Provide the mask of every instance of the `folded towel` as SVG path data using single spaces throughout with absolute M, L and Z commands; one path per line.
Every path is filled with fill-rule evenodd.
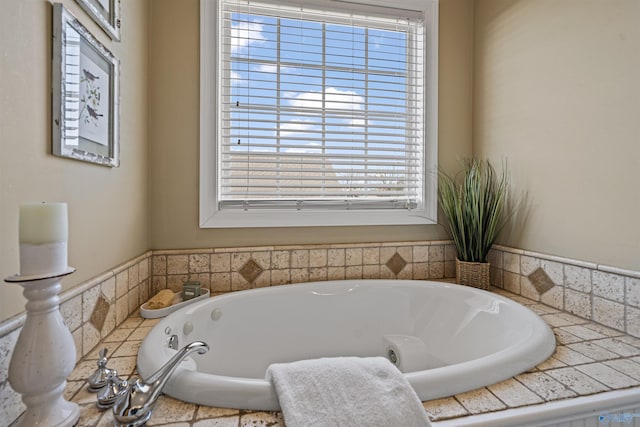
M 290 363 L 269 365 L 265 377 L 274 384 L 287 427 L 319 427 L 323 426 L 340 427 L 366 426 L 371 427 L 427 427 L 431 425 L 424 409 L 415 392 L 401 372 L 384 357 L 359 358 L 355 356 L 306 360 Z
M 147 302 L 147 309 L 159 309 L 168 307 L 172 305 L 174 297 L 174 293 L 169 289 L 165 289 L 160 291 Z

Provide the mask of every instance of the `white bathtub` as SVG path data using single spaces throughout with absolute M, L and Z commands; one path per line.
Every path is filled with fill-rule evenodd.
M 233 293 L 212 298 L 181 309 L 159 322 L 143 341 L 138 356 L 138 370 L 145 379 L 165 363 L 176 351 L 168 347 L 170 336 L 177 335 L 180 347 L 198 339 L 208 343 L 211 349 L 208 353 L 183 362 L 164 389 L 166 393 L 180 400 L 211 406 L 261 410 L 279 410 L 278 400 L 270 383 L 264 379 L 266 368 L 272 363 L 333 356 L 387 356 L 390 336 L 405 335 L 415 342 L 421 340 L 426 353 L 418 358 L 419 351 L 408 347 L 403 359 L 404 347 L 396 347 L 402 360 L 420 359 L 424 370 L 404 373 L 422 401 L 456 394 L 501 381 L 533 367 L 548 358 L 555 349 L 555 338 L 546 323 L 532 311 L 513 301 L 491 293 L 468 287 L 438 282 L 386 280 L 349 280 L 281 286 Z

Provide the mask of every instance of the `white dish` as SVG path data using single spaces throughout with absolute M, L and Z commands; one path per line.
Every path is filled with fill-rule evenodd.
M 160 309 L 151 309 L 147 308 L 148 302 L 144 304 L 140 307 L 140 315 L 144 318 L 152 319 L 153 318 L 159 318 L 164 317 L 173 312 L 192 303 L 208 298 L 210 295 L 210 291 L 207 289 L 201 289 L 200 292 L 201 292 L 200 296 L 184 301 L 183 302 L 181 292 L 175 292 L 174 297 L 173 304 L 168 307 Z

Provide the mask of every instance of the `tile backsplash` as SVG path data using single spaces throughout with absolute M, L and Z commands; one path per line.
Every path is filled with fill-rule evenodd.
M 450 241 L 422 241 L 324 245 L 271 246 L 255 247 L 149 251 L 61 294 L 61 313 L 74 338 L 78 360 L 87 354 L 143 303 L 159 290 L 168 288 L 177 292 L 185 281 L 197 281 L 214 294 L 278 285 L 316 281 L 351 279 L 442 279 L 455 277 L 455 250 Z M 492 285 L 524 297 L 626 333 L 640 338 L 640 272 L 625 270 L 495 245 L 490 254 Z M 12 390 L 8 381 L 8 364 L 25 317 L 24 313 L 0 323 L 0 413 L 3 420 L 15 420 L 25 409 L 18 394 Z
M 491 267 L 491 284 L 495 286 L 532 300 L 541 302 L 558 309 L 601 324 L 636 337 L 640 337 L 640 272 L 616 268 L 598 264 L 579 261 L 501 246 L 495 245 L 488 256 Z

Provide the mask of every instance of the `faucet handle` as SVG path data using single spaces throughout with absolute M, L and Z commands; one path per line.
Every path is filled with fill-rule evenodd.
M 127 388 L 128 384 L 126 380 L 122 380 L 117 374 L 117 370 L 109 370 L 106 380 L 106 384 L 98 391 L 97 398 L 97 408 L 104 409 L 111 407 L 115 403 L 117 396 Z
M 106 367 L 107 361 L 106 355 L 108 350 L 104 348 L 99 351 L 99 359 L 97 362 L 98 367 L 94 373 L 88 378 L 89 384 L 88 391 L 93 392 L 97 392 L 105 386 L 108 375 L 112 370 Z

